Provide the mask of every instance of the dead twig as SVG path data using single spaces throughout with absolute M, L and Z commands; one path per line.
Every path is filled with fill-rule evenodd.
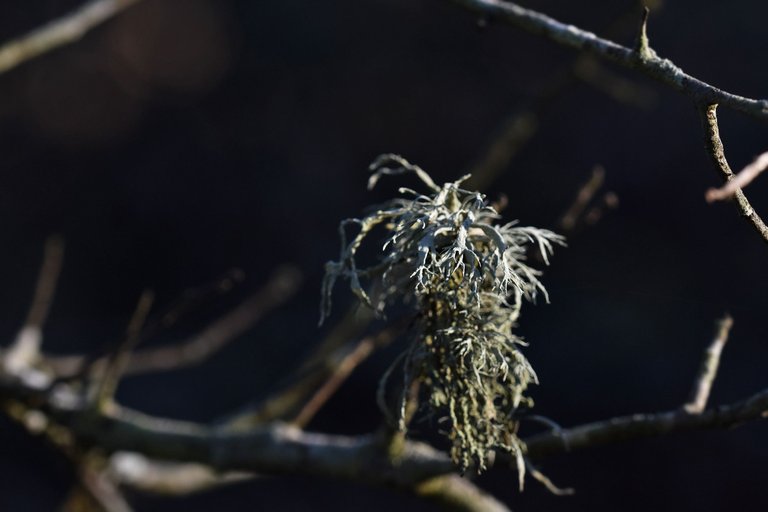
M 43 261 L 38 276 L 34 294 L 28 314 L 23 326 L 10 347 L 4 358 L 5 371 L 16 374 L 33 366 L 40 356 L 40 351 L 42 340 L 42 328 L 47 318 L 52 303 L 62 266 L 64 251 L 64 240 L 58 236 L 51 236 L 45 242 Z
M 605 178 L 605 169 L 601 166 L 595 166 L 588 181 L 584 183 L 579 190 L 573 203 L 562 217 L 559 223 L 562 230 L 567 233 L 573 231 L 582 214 L 593 199 L 604 182 Z
M 301 274 L 294 267 L 284 266 L 277 269 L 265 286 L 229 313 L 218 319 L 198 334 L 177 344 L 156 348 L 147 348 L 133 353 L 124 371 L 125 376 L 146 373 L 168 371 L 195 365 L 201 363 L 222 349 L 239 336 L 247 331 L 270 311 L 283 304 L 296 293 L 301 282 Z M 76 375 L 86 359 L 82 356 L 70 356 L 50 357 L 48 361 L 54 373 L 60 377 L 68 377 Z M 103 358 L 92 363 L 92 371 L 97 374 L 103 372 L 107 359 Z
M 154 299 L 154 293 L 146 289 L 141 295 L 127 328 L 124 340 L 106 361 L 104 371 L 99 377 L 95 393 L 94 400 L 96 407 L 103 410 L 113 404 L 113 397 L 130 359 L 132 352 L 141 340 L 142 330 Z
M 727 341 L 730 330 L 733 324 L 733 318 L 729 315 L 727 315 L 717 322 L 715 336 L 705 353 L 690 396 L 689 402 L 684 405 L 684 410 L 693 414 L 699 414 L 705 410 L 709 397 L 717 372 L 722 351 Z
M 329 377 L 317 390 L 302 408 L 292 423 L 300 427 L 306 426 L 321 408 L 336 392 L 346 379 L 350 376 L 354 369 L 370 356 L 376 349 L 386 346 L 396 337 L 396 328 L 386 329 L 375 335 L 364 338 L 357 343 L 348 354 L 339 361 Z

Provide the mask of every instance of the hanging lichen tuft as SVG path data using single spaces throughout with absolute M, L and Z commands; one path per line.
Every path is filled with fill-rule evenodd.
M 546 297 L 546 291 L 538 279 L 540 272 L 526 263 L 530 247 L 535 246 L 546 264 L 553 244 L 563 245 L 563 238 L 548 230 L 517 226 L 515 222 L 502 225 L 494 224 L 500 217 L 481 194 L 459 188 L 468 176 L 440 187 L 420 168 L 395 155 L 383 155 L 372 164 L 369 190 L 384 175 L 414 172 L 430 190 L 425 196 L 409 189 L 399 189 L 405 197 L 392 199 L 362 219 L 347 219 L 340 224 L 341 254 L 339 261 L 327 263 L 322 292 L 321 321 L 330 313 L 332 287 L 339 277 L 347 278 L 356 297 L 379 313 L 398 301 L 418 311 L 413 340 L 406 352 L 403 365 L 407 385 L 418 380 L 431 407 L 450 418 L 451 457 L 464 470 L 473 465 L 480 471 L 485 469 L 489 454 L 494 450 L 504 450 L 516 456 L 522 479 L 524 446 L 516 434 L 517 426 L 513 414 L 521 404 L 531 405 L 525 393 L 528 384 L 537 382 L 536 374 L 518 347 L 525 343 L 511 332 L 519 315 L 523 298 L 532 302 L 539 293 Z M 380 259 L 371 266 L 360 267 L 355 259 L 358 248 L 374 227 L 384 228 L 385 240 Z M 397 421 L 399 429 L 405 431 L 405 393 Z M 347 238 L 347 227 L 358 225 L 360 230 L 350 242 Z

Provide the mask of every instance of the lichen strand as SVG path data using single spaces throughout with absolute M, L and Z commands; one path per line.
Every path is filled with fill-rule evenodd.
M 342 245 L 340 261 L 327 263 L 322 295 L 321 320 L 329 313 L 331 289 L 338 277 L 346 278 L 359 299 L 380 314 L 396 301 L 410 305 L 419 312 L 413 341 L 406 353 L 404 371 L 406 384 L 419 380 L 432 408 L 446 413 L 450 421 L 451 457 L 464 470 L 474 465 L 478 471 L 485 469 L 489 453 L 497 449 L 508 451 L 521 460 L 524 446 L 516 435 L 517 425 L 512 413 L 522 404 L 531 405 L 524 393 L 528 385 L 537 381 L 534 371 L 519 349 L 524 342 L 512 333 L 523 299 L 533 300 L 541 293 L 546 299 L 546 291 L 538 279 L 540 272 L 526 263 L 529 246 L 535 245 L 546 264 L 554 243 L 563 245 L 563 238 L 547 230 L 517 226 L 514 222 L 504 225 L 494 224 L 499 216 L 482 194 L 462 189 L 460 185 L 468 176 L 440 187 L 420 168 L 395 155 L 382 155 L 372 164 L 371 188 L 382 175 L 414 172 L 431 191 L 424 196 L 408 189 L 399 189 L 410 198 L 394 198 L 363 218 L 343 221 L 340 228 Z M 370 267 L 360 268 L 355 260 L 357 249 L 375 226 L 384 227 L 386 237 L 380 261 Z M 360 231 L 350 243 L 345 232 L 350 224 L 360 225 Z M 405 431 L 404 413 L 406 396 L 404 391 L 398 425 Z

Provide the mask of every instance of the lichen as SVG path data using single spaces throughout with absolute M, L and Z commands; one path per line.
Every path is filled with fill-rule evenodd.
M 486 468 L 489 455 L 494 450 L 504 450 L 516 456 L 522 478 L 524 445 L 518 437 L 514 413 L 522 405 L 532 405 L 525 392 L 529 384 L 537 382 L 536 374 L 518 347 L 525 344 L 513 331 L 523 300 L 534 301 L 539 294 L 547 298 L 546 291 L 538 278 L 541 272 L 528 264 L 529 249 L 533 246 L 546 264 L 555 244 L 564 245 L 564 238 L 548 230 L 518 226 L 515 221 L 502 225 L 496 223 L 500 217 L 482 193 L 462 189 L 461 185 L 468 177 L 439 186 L 420 168 L 395 155 L 387 154 L 378 158 L 371 166 L 370 189 L 385 175 L 413 172 L 430 191 L 425 195 L 401 187 L 401 197 L 390 200 L 361 219 L 347 219 L 340 224 L 341 252 L 339 260 L 327 263 L 322 290 L 321 321 L 330 313 L 332 288 L 339 277 L 347 279 L 354 294 L 365 304 L 381 315 L 393 304 L 406 304 L 417 312 L 412 341 L 402 358 L 405 382 L 397 426 L 402 431 L 406 430 L 405 409 L 407 384 L 418 381 L 428 404 L 450 420 L 451 457 L 464 471 L 473 465 L 479 472 Z M 380 259 L 371 266 L 361 267 L 356 260 L 358 248 L 377 226 L 385 232 Z M 351 242 L 347 238 L 347 230 L 352 224 L 360 227 Z

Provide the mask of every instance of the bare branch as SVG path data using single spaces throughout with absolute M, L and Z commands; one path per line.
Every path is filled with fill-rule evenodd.
M 125 499 L 121 492 L 116 485 L 104 472 L 88 467 L 83 467 L 80 471 L 80 479 L 83 487 L 92 498 L 104 512 L 133 512 L 132 508 Z
M 596 166 L 593 170 L 590 178 L 579 190 L 576 198 L 572 204 L 560 220 L 560 225 L 563 230 L 567 232 L 572 231 L 575 227 L 579 218 L 604 182 L 605 176 L 605 170 L 600 166 Z
M 715 103 L 763 119 L 768 118 L 768 101 L 753 99 L 736 95 L 722 90 L 685 73 L 669 60 L 660 58 L 648 47 L 648 53 L 644 55 L 640 52 L 599 37 L 592 33 L 571 25 L 565 24 L 539 12 L 524 8 L 512 2 L 497 0 L 452 0 L 453 2 L 490 17 L 502 20 L 515 27 L 552 40 L 562 45 L 576 49 L 640 72 L 687 96 L 697 103 L 711 104 Z
M 715 167 L 726 181 L 734 180 L 734 175 L 726 159 L 722 142 L 720 138 L 717 117 L 717 104 L 707 104 L 699 107 L 705 134 L 705 149 Z M 768 242 L 768 227 L 754 209 L 739 187 L 734 192 L 737 206 L 742 216 L 748 220 L 758 232 L 765 242 Z
M 397 329 L 391 329 L 384 330 L 376 335 L 364 338 L 354 346 L 352 350 L 340 360 L 325 383 L 319 388 L 301 410 L 292 423 L 300 427 L 306 426 L 320 409 L 333 395 L 354 370 L 378 348 L 388 345 L 396 335 Z
M 92 0 L 64 17 L 50 22 L 17 39 L 8 42 L 0 48 L 0 74 L 4 73 L 27 61 L 58 48 L 75 42 L 81 39 L 86 33 L 115 16 L 125 9 L 139 2 L 141 0 Z
M 712 188 L 707 191 L 705 197 L 707 202 L 711 203 L 717 201 L 728 199 L 734 196 L 737 190 L 747 186 L 760 174 L 768 167 L 768 151 L 757 156 L 754 161 L 742 169 L 736 176 L 721 187 L 716 189 Z
M 509 508 L 492 496 L 481 490 L 468 480 L 457 475 L 447 475 L 430 479 L 417 485 L 415 489 L 416 494 L 432 500 L 451 510 L 457 510 L 469 512 L 509 512 Z
M 64 240 L 58 236 L 51 236 L 46 240 L 43 259 L 30 308 L 24 324 L 4 358 L 5 370 L 16 375 L 23 370 L 31 367 L 39 359 L 42 340 L 42 328 L 47 318 L 56 288 L 62 265 L 64 250 Z
M 96 390 L 95 403 L 101 410 L 112 403 L 113 397 L 121 378 L 130 359 L 131 354 L 141 339 L 141 333 L 152 304 L 154 300 L 154 293 L 149 290 L 145 290 L 139 300 L 128 326 L 124 340 L 109 358 L 106 363 L 103 374 L 99 375 L 100 379 Z
M 689 402 L 685 404 L 684 409 L 688 412 L 694 414 L 698 414 L 704 411 L 716 376 L 722 351 L 728 339 L 729 332 L 733 324 L 733 318 L 729 315 L 727 315 L 716 323 L 716 335 L 705 353 L 693 388 L 691 394 Z
M 147 348 L 133 353 L 125 369 L 125 375 L 130 375 L 173 370 L 199 364 L 219 351 L 256 324 L 265 314 L 283 304 L 295 294 L 301 282 L 301 274 L 293 266 L 282 266 L 276 270 L 266 285 L 229 313 L 214 322 L 200 333 L 180 343 L 157 348 Z M 56 375 L 62 377 L 72 376 L 78 372 L 85 360 L 81 355 L 54 357 L 47 359 Z M 107 359 L 94 362 L 93 369 L 97 373 L 102 372 Z
M 340 363 L 350 354 L 351 348 L 373 318 L 373 313 L 367 308 L 352 307 L 347 313 L 342 321 L 337 324 L 306 360 L 300 366 L 297 374 L 293 376 L 291 384 L 282 386 L 277 392 L 255 404 L 251 404 L 221 421 L 235 429 L 247 428 L 275 420 L 286 420 L 297 415 L 310 398 L 323 383 L 332 378 Z
M 575 492 L 573 488 L 561 488 L 554 484 L 551 479 L 531 464 L 530 461 L 526 460 L 526 465 L 527 473 L 540 483 L 550 492 L 555 495 L 560 496 L 573 495 Z
M 219 473 L 202 464 L 196 463 L 181 463 L 153 460 L 139 453 L 119 452 L 112 455 L 106 473 L 117 484 L 127 486 L 145 492 L 162 495 L 185 495 L 231 484 L 247 481 L 255 478 L 255 474 L 244 472 L 231 472 Z
M 735 427 L 747 422 L 763 418 L 768 415 L 768 388 L 740 402 L 708 409 L 698 414 L 691 414 L 682 409 L 652 414 L 638 414 L 620 417 L 544 434 L 534 436 L 525 440 L 528 456 L 534 458 L 602 445 L 692 431 Z

